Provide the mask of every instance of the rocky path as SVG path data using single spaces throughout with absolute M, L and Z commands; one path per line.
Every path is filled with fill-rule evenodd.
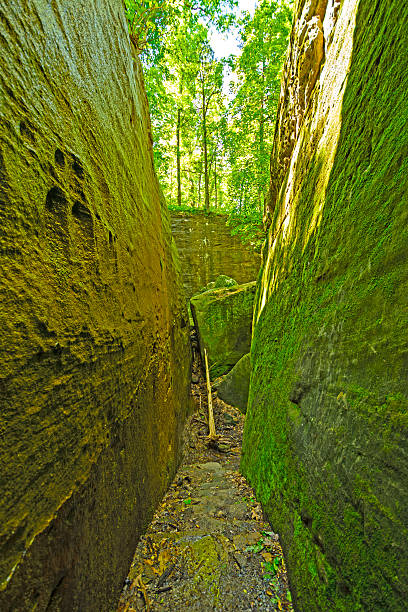
M 145 535 L 140 541 L 116 612 L 129 612 L 137 610 L 178 612 L 183 610 L 200 611 L 293 610 L 279 538 L 264 519 L 253 492 L 238 470 L 244 418 L 239 411 L 214 398 L 214 412 L 217 431 L 224 438 L 218 448 L 209 448 L 207 442 L 206 405 L 203 381 L 192 386 L 197 405 L 201 406 L 191 418 L 186 429 L 186 451 L 184 461 Z

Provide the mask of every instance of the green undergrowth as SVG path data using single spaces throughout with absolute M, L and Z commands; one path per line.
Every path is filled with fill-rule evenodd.
M 249 243 L 256 251 L 260 251 L 265 238 L 265 232 L 262 223 L 262 215 L 257 211 L 252 211 L 241 214 L 233 212 L 229 215 L 228 224 L 232 229 L 231 233 L 240 237 L 243 243 Z
M 208 210 L 201 208 L 192 207 L 187 205 L 181 205 L 181 206 L 169 204 L 167 206 L 170 211 L 176 213 L 185 213 L 195 215 L 207 215 L 205 216 L 215 215 L 226 216 L 228 213 L 212 209 Z

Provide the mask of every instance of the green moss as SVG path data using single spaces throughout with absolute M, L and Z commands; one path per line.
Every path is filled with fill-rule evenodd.
M 403 59 L 408 39 L 404 24 L 408 18 L 408 8 L 395 1 L 376 8 L 369 2 L 359 2 L 352 60 L 343 100 L 340 134 L 333 163 L 328 177 L 326 152 L 314 148 L 312 137 L 306 134 L 294 183 L 292 207 L 293 221 L 285 238 L 278 233 L 267 278 L 257 286 L 256 323 L 251 351 L 253 369 L 244 437 L 242 469 L 255 488 L 276 530 L 281 534 L 298 610 L 317 611 L 325 610 L 360 611 L 405 610 L 408 593 L 408 494 L 407 487 L 408 413 L 407 350 L 408 240 L 406 201 L 408 167 L 407 98 L 408 77 Z M 270 235 L 277 234 L 283 213 L 278 204 Z M 315 223 L 317 207 L 323 202 L 319 222 Z M 264 291 L 269 296 L 263 308 Z M 379 60 L 382 69 L 373 68 Z
M 225 402 L 238 408 L 245 414 L 247 408 L 248 396 L 251 370 L 250 355 L 249 353 L 241 358 L 217 386 L 218 396 Z
M 101 6 L 72 7 L 71 19 L 60 18 L 67 6 L 60 0 L 50 3 L 34 0 L 23 14 L 13 2 L 0 10 L 2 22 L 8 24 L 7 45 L 2 38 L 2 62 L 7 79 L 0 82 L 1 149 L 0 300 L 0 430 L 2 434 L 0 500 L 0 610 L 103 610 L 117 599 L 138 538 L 173 475 L 180 456 L 182 428 L 189 405 L 189 352 L 187 319 L 167 210 L 161 205 L 158 183 L 153 169 L 149 121 L 140 62 L 132 57 L 124 22 L 111 29 L 118 2 L 108 0 Z M 63 50 L 69 45 L 69 61 Z
M 204 349 L 207 349 L 211 378 L 214 379 L 230 370 L 250 349 L 253 307 L 255 290 L 255 282 L 242 285 L 236 285 L 206 291 L 193 297 L 190 302 L 193 316 L 198 333 L 202 362 L 204 363 Z

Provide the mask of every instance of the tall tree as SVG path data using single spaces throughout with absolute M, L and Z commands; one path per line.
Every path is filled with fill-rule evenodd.
M 262 213 L 263 201 L 269 178 L 269 158 L 280 86 L 280 72 L 286 49 L 291 17 L 291 0 L 260 0 L 253 16 L 246 14 L 240 22 L 242 43 L 240 56 L 229 59 L 235 75 L 228 110 L 223 92 L 223 84 L 225 61 L 217 61 L 209 42 L 209 26 L 215 23 L 219 29 L 228 27 L 233 17 L 226 11 L 236 0 L 125 0 L 130 32 L 144 64 L 146 85 L 151 110 L 156 171 L 168 201 L 172 204 L 211 207 L 220 207 L 251 219 L 259 219 Z
M 230 106 L 230 131 L 228 145 L 230 149 L 231 179 L 230 187 L 232 200 L 238 200 L 241 208 L 263 212 L 263 201 L 269 179 L 269 160 L 280 90 L 280 73 L 286 52 L 292 13 L 292 3 L 287 0 L 262 0 L 257 7 L 252 18 L 247 14 L 241 22 L 242 53 L 235 61 L 236 80 L 233 100 Z
M 204 41 L 199 54 L 199 64 L 198 77 L 201 100 L 201 117 L 202 139 L 204 174 L 204 179 L 205 199 L 204 206 L 207 211 L 210 207 L 209 174 L 209 129 L 208 122 L 210 115 L 211 106 L 215 97 L 220 97 L 222 89 L 223 73 L 223 63 L 215 60 L 214 52 L 207 41 Z

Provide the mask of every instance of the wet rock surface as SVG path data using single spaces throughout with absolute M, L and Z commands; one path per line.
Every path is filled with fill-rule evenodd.
M 118 612 L 130 612 L 134 610 L 168 611 L 189 610 L 205 611 L 246 610 L 293 610 L 287 582 L 285 566 L 278 536 L 264 519 L 261 508 L 246 481 L 239 473 L 240 449 L 244 417 L 238 410 L 214 398 L 214 410 L 217 432 L 221 437 L 216 448 L 210 448 L 205 440 L 208 431 L 204 413 L 206 409 L 202 383 L 193 386 L 199 409 L 191 419 L 186 429 L 186 453 L 183 463 L 153 520 L 139 544 L 119 603 Z

